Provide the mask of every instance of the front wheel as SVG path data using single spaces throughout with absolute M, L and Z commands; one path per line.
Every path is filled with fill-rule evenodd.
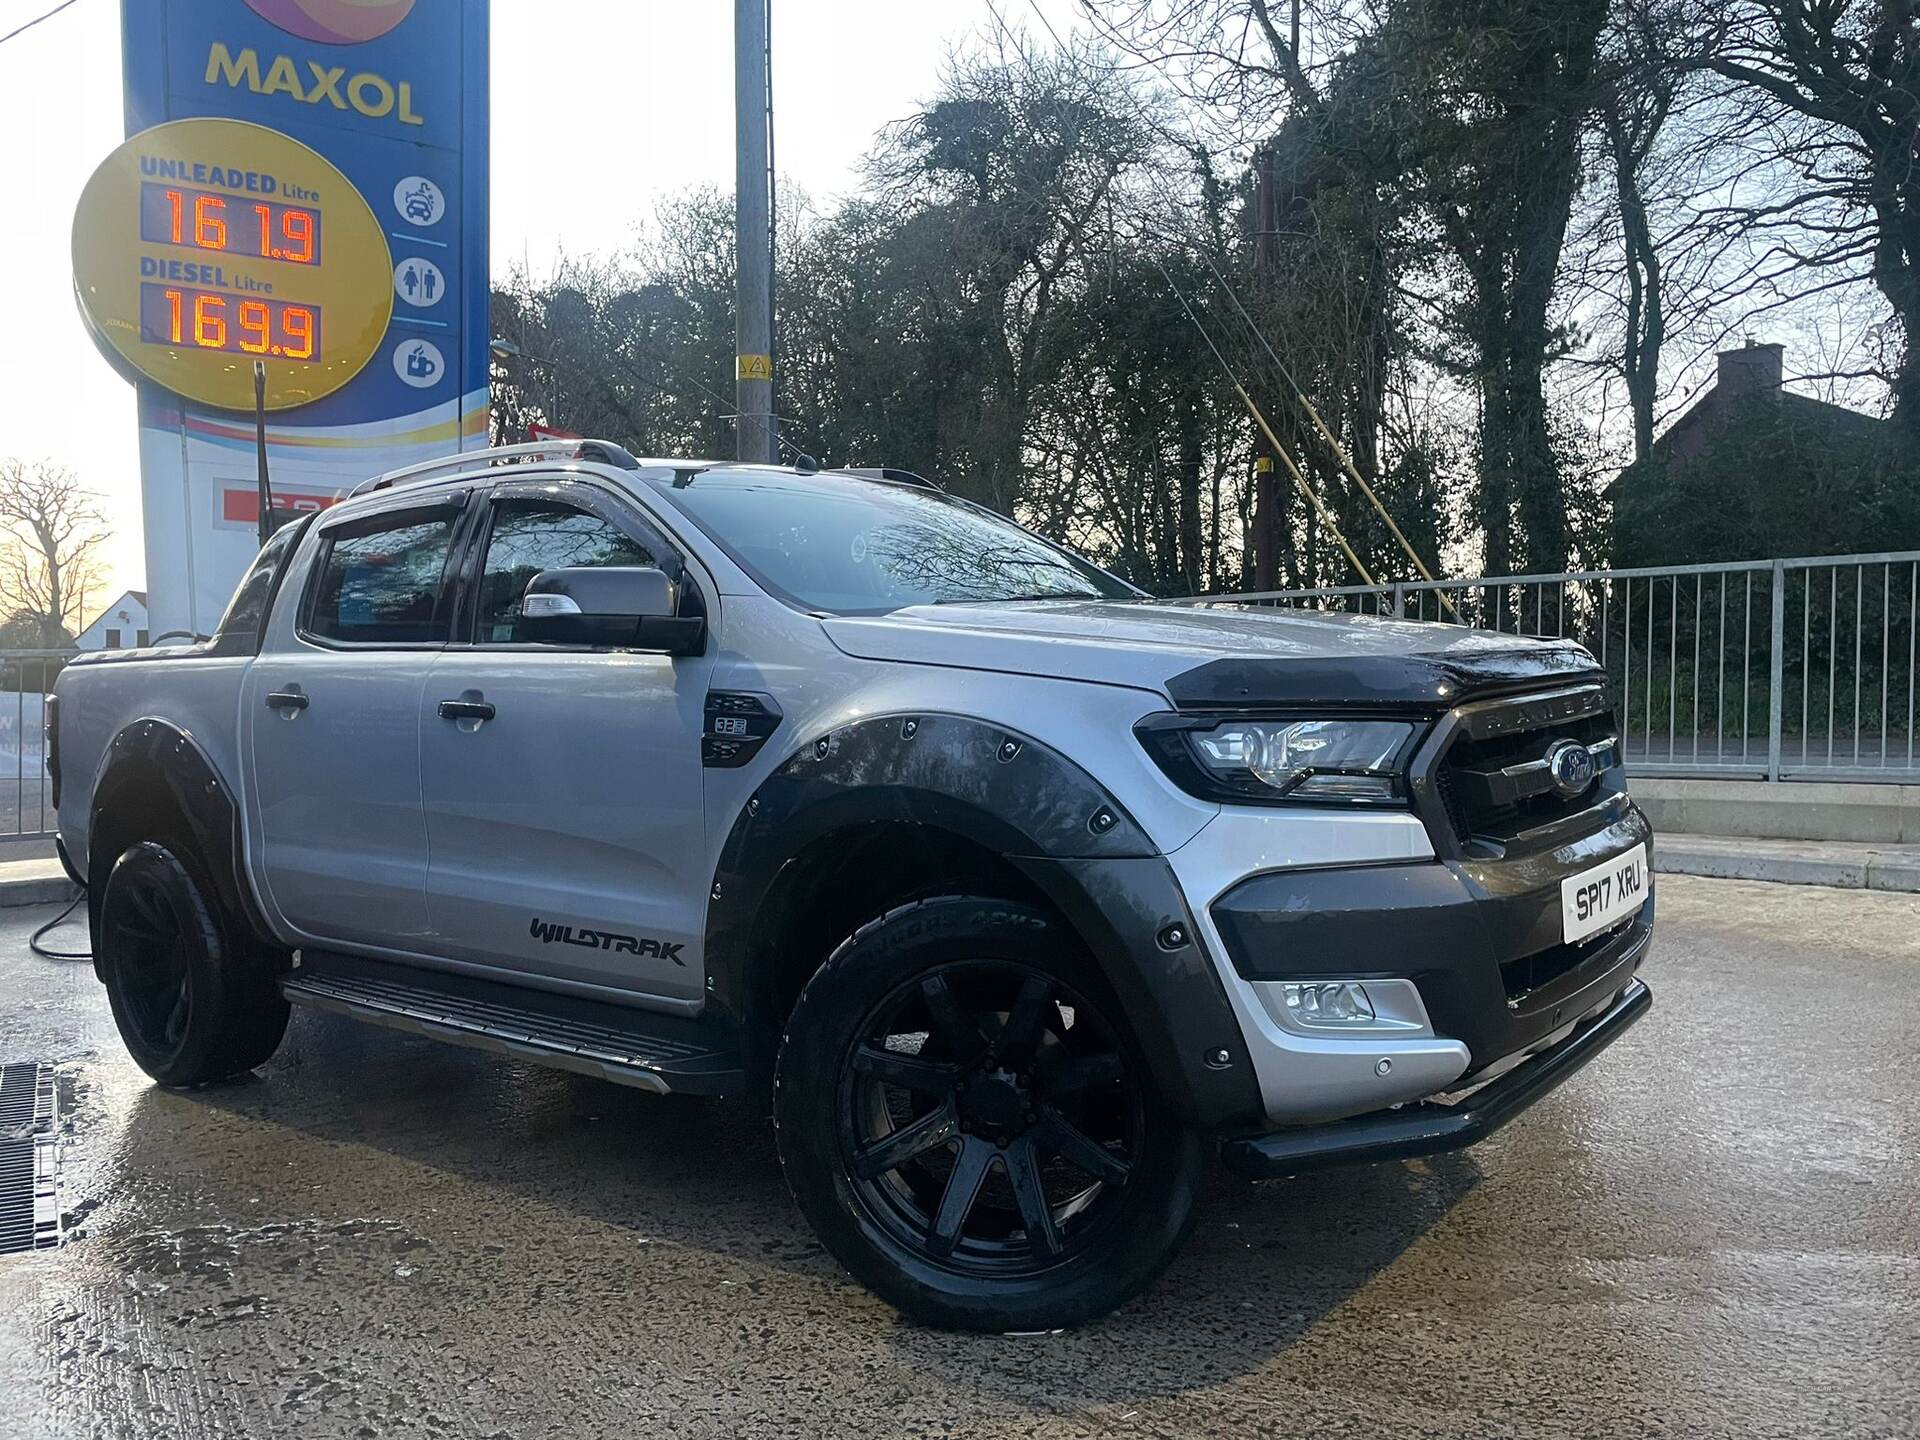
M 1204 1165 L 1200 1139 L 1167 1112 L 1110 992 L 1075 937 L 1052 915 L 1023 903 L 951 896 L 907 905 L 871 923 L 844 944 L 806 986 L 789 1022 L 776 1067 L 775 1119 L 782 1162 L 795 1198 L 828 1248 L 856 1277 L 911 1318 L 953 1328 L 1003 1331 L 1061 1328 L 1100 1316 L 1142 1290 L 1168 1263 L 1189 1229 Z

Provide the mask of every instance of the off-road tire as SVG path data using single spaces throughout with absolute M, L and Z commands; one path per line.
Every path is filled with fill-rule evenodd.
M 290 1008 L 275 986 L 266 957 L 232 933 L 237 927 L 224 917 L 198 857 L 184 843 L 145 841 L 129 847 L 110 868 L 102 894 L 96 940 L 97 963 L 120 1033 L 136 1063 L 162 1086 L 191 1087 L 255 1068 L 273 1055 L 286 1029 Z
M 793 1196 L 830 1252 L 867 1286 L 914 1321 L 964 1330 L 1033 1331 L 1076 1326 L 1103 1315 L 1145 1289 L 1169 1263 L 1190 1229 L 1205 1170 L 1203 1142 L 1165 1106 L 1111 990 L 1082 946 L 1057 917 L 1031 904 L 962 895 L 917 901 L 875 919 L 841 944 L 805 987 L 786 1026 L 776 1064 L 774 1113 L 779 1154 Z M 952 1134 L 896 1166 L 866 1174 L 900 1151 L 950 1127 Z

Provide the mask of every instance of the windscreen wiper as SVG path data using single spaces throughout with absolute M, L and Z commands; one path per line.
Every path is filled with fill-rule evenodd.
M 1012 603 L 1061 600 L 1097 600 L 1103 598 L 1096 594 L 1081 592 L 1051 592 L 1043 593 L 980 597 L 945 597 L 931 602 L 936 605 Z

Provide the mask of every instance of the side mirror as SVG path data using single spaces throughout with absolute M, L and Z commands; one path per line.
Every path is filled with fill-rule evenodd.
M 701 654 L 705 648 L 706 622 L 703 616 L 679 616 L 679 588 L 663 571 L 653 567 L 570 567 L 539 572 L 529 583 L 522 600 L 519 629 L 524 638 L 538 642 L 634 649 L 680 656 Z

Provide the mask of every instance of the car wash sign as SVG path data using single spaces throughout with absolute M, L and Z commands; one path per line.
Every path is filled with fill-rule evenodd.
M 127 141 L 101 164 L 84 191 L 74 224 L 75 290 L 83 318 L 106 356 L 138 385 L 147 568 L 154 631 L 209 630 L 254 549 L 258 503 L 254 476 L 253 367 L 265 366 L 270 460 L 277 502 L 294 509 L 322 507 L 371 473 L 485 442 L 487 427 L 487 0 L 122 0 Z

